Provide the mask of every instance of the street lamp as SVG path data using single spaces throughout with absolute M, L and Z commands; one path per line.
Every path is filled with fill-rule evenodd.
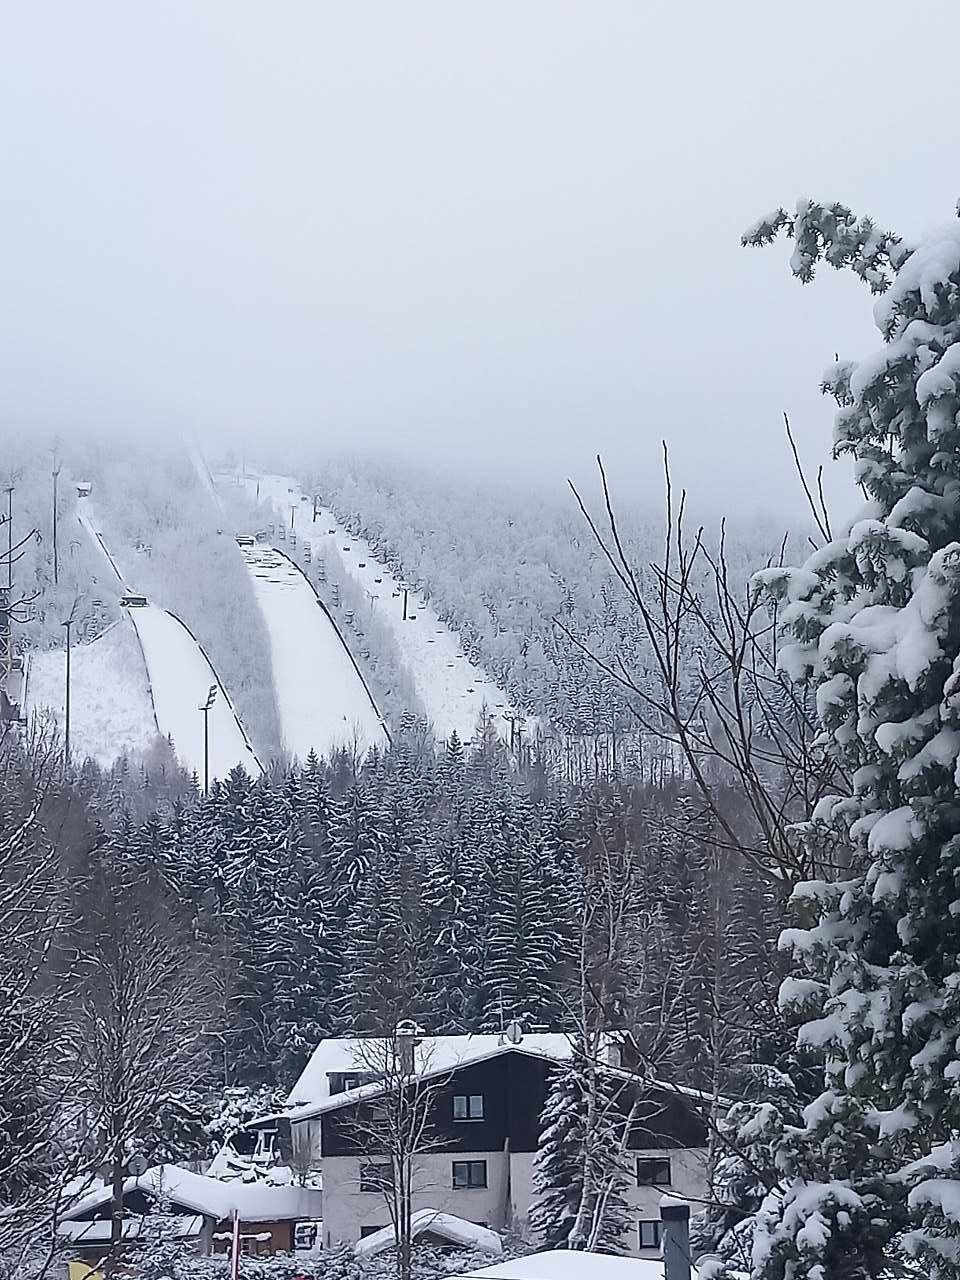
M 72 628 L 75 622 L 78 605 L 82 597 L 79 593 L 75 598 L 69 617 L 60 624 L 65 628 L 66 638 L 65 704 L 65 725 L 63 766 L 64 776 L 69 767 L 70 755 L 71 707 L 71 652 Z
M 204 715 L 204 795 L 208 795 L 209 787 L 209 713 L 215 701 L 217 693 L 217 685 L 211 685 L 205 702 L 198 707 Z

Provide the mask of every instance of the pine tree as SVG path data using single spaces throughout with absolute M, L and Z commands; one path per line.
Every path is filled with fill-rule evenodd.
M 543 1110 L 541 1133 L 534 1162 L 534 1197 L 530 1212 L 530 1224 L 544 1248 L 584 1250 L 622 1254 L 632 1218 L 624 1196 L 628 1181 L 625 1155 L 626 1139 L 631 1120 L 622 1082 L 604 1075 L 585 1055 L 581 1045 L 576 1046 L 570 1063 L 557 1069 Z
M 960 221 L 911 246 L 842 207 L 800 202 L 795 216 L 779 211 L 747 233 L 746 242 L 762 244 L 783 230 L 794 239 L 793 272 L 808 281 L 820 260 L 855 271 L 881 298 L 874 311 L 884 345 L 860 363 L 838 362 L 823 383 L 838 401 L 834 451 L 851 456 L 870 503 L 837 537 L 820 513 L 824 544 L 799 568 L 765 570 L 759 580 L 780 607 L 779 622 L 789 637 L 778 658 L 792 678 L 815 685 L 824 748 L 851 787 L 821 801 L 803 837 L 825 873 L 795 889 L 794 902 L 808 926 L 783 934 L 800 970 L 781 990 L 781 1001 L 802 1021 L 798 1043 L 823 1057 L 823 1088 L 797 1128 L 786 1130 L 775 1152 L 785 1184 L 769 1197 L 755 1220 L 754 1274 L 765 1278 L 876 1277 L 891 1265 L 899 1247 L 920 1258 L 924 1275 L 960 1276 L 960 1114 L 958 1028 L 960 1024 L 960 813 L 956 772 L 960 746 L 960 497 L 958 489 L 960 328 Z
M 541 1117 L 541 1131 L 533 1166 L 533 1197 L 529 1216 L 530 1224 L 540 1246 L 545 1249 L 565 1248 L 577 1211 L 579 1185 L 577 1181 L 583 1136 L 583 1127 L 577 1076 L 572 1066 L 565 1066 L 555 1071 Z
M 550 911 L 550 897 L 546 890 L 531 806 L 501 778 L 489 827 L 491 842 L 487 855 L 487 901 L 488 923 L 485 960 L 483 1028 L 493 1031 L 514 1018 L 524 1025 L 558 1025 L 564 1013 L 561 992 L 561 975 L 570 958 L 568 942 Z

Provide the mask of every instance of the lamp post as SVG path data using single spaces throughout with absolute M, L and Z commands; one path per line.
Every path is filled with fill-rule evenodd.
M 58 482 L 61 466 L 58 456 L 54 450 L 53 468 L 52 472 L 53 490 L 52 523 L 53 557 L 54 581 L 56 586 L 59 582 L 58 535 Z
M 204 795 L 208 795 L 209 787 L 209 713 L 215 701 L 217 693 L 217 685 L 212 685 L 209 689 L 206 701 L 198 707 L 204 715 Z
M 69 766 L 70 754 L 71 710 L 71 654 L 72 630 L 78 605 L 81 597 L 79 595 L 75 598 L 69 617 L 61 623 L 65 629 L 66 637 L 65 703 L 65 720 L 63 770 L 65 775 Z

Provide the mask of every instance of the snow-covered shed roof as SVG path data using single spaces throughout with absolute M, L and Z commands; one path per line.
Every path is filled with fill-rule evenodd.
M 637 1259 L 582 1251 L 552 1250 L 525 1256 L 470 1272 L 449 1280 L 550 1280 L 664 1280 L 664 1267 L 662 1259 Z M 691 1274 L 695 1280 L 699 1273 L 694 1267 Z
M 502 1252 L 501 1238 L 496 1232 L 454 1215 L 430 1208 L 425 1208 L 414 1213 L 411 1218 L 411 1238 L 427 1233 L 443 1237 L 452 1243 L 480 1248 L 494 1254 Z M 394 1246 L 396 1238 L 395 1227 L 391 1224 L 361 1239 L 353 1248 L 358 1256 L 372 1256 Z
M 62 1221 L 57 1224 L 56 1233 L 60 1239 L 78 1245 L 97 1245 L 110 1243 L 112 1235 L 112 1222 L 108 1217 L 98 1220 Z M 163 1239 L 192 1240 L 201 1235 L 205 1216 L 197 1214 L 170 1217 L 163 1221 Z M 153 1228 L 140 1216 L 125 1217 L 122 1226 L 122 1241 L 136 1240 Z
M 322 1196 L 320 1191 L 296 1185 L 277 1185 L 266 1182 L 241 1183 L 225 1182 L 169 1164 L 155 1167 L 139 1177 L 129 1176 L 124 1183 L 124 1196 L 139 1191 L 155 1199 L 219 1221 L 229 1218 L 236 1211 L 244 1222 L 298 1219 L 319 1219 L 322 1215 Z M 108 1204 L 111 1199 L 111 1188 L 100 1187 L 77 1199 L 61 1216 L 61 1223 L 75 1221 Z
M 389 1041 L 370 1037 L 358 1038 L 327 1038 L 319 1043 L 288 1097 L 286 1114 L 292 1119 L 301 1120 L 335 1109 L 381 1091 L 379 1083 L 365 1084 L 333 1094 L 330 1090 L 331 1076 L 353 1074 L 371 1070 L 371 1064 L 386 1056 Z M 516 1052 L 560 1062 L 571 1058 L 572 1042 L 568 1035 L 560 1033 L 535 1033 L 523 1036 L 516 1043 L 499 1034 L 428 1036 L 418 1037 L 414 1061 L 417 1075 L 427 1078 L 448 1073 L 456 1069 L 510 1052 Z

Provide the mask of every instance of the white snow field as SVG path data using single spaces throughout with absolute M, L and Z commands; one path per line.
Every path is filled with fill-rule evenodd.
M 135 631 L 145 666 L 156 726 L 164 737 L 170 737 L 181 765 L 204 781 L 204 716 L 199 708 L 213 685 L 218 693 L 209 714 L 209 778 L 223 778 L 239 763 L 254 777 L 263 770 L 209 659 L 186 625 L 175 615 L 150 603 L 127 609 L 127 615 Z M 121 595 L 131 592 L 96 523 L 94 509 L 89 499 L 81 499 L 78 519 L 117 577 L 114 585 Z M 70 715 L 73 722 L 73 698 Z
M 303 763 L 311 749 L 327 757 L 335 747 L 355 745 L 362 751 L 388 743 L 383 722 L 344 641 L 306 577 L 287 556 L 266 545 L 241 548 L 267 626 L 284 750 Z
M 439 738 L 448 738 L 455 730 L 464 743 L 473 739 L 484 706 L 490 713 L 500 736 L 509 740 L 511 716 L 527 734 L 535 724 L 512 710 L 502 689 L 462 653 L 457 635 L 415 591 L 408 592 L 408 619 L 404 621 L 402 587 L 385 566 L 375 558 L 367 541 L 348 533 L 329 511 L 321 508 L 314 523 L 312 503 L 289 476 L 247 474 L 222 476 L 223 482 L 243 485 L 254 498 L 259 485 L 259 500 L 272 502 L 289 531 L 292 516 L 298 555 L 308 543 L 314 558 L 323 555 L 325 543 L 335 546 L 349 572 L 364 589 L 371 608 L 392 631 L 400 655 L 413 676 L 416 692 Z
M 144 753 L 156 739 L 158 732 L 142 657 L 135 633 L 125 619 L 111 625 L 94 642 L 71 646 L 71 756 L 78 760 L 93 758 L 102 768 L 109 768 L 120 755 Z M 50 715 L 63 734 L 65 717 L 65 649 L 37 650 L 31 655 L 26 692 L 26 713 L 28 717 Z

